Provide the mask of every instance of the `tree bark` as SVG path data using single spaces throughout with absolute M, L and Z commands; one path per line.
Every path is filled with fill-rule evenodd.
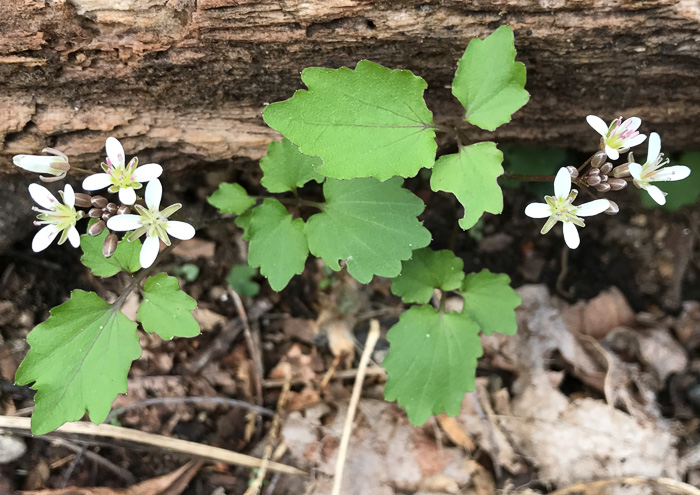
M 472 37 L 485 37 L 503 23 L 515 29 L 518 59 L 527 65 L 530 102 L 494 134 L 473 129 L 471 138 L 592 149 L 597 143 L 595 132 L 584 122 L 590 112 L 609 120 L 619 115 L 642 117 L 644 132 L 659 131 L 665 150 L 700 148 L 698 125 L 700 113 L 700 7 L 697 0 L 383 0 L 2 0 L 0 7 L 0 175 L 18 171 L 11 163 L 12 154 L 35 153 L 48 146 L 63 150 L 75 164 L 100 162 L 106 137 L 112 135 L 122 140 L 129 156 L 138 153 L 142 161 L 157 161 L 173 171 L 197 164 L 234 158 L 259 159 L 277 134 L 265 126 L 260 115 L 266 103 L 285 99 L 302 86 L 299 73 L 305 66 L 350 67 L 365 58 L 389 67 L 410 69 L 428 81 L 427 101 L 437 120 L 460 118 L 462 109 L 448 89 L 458 60 Z

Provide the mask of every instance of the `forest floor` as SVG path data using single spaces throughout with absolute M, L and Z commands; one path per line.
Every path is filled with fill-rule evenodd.
M 330 494 L 335 463 L 359 359 L 371 319 L 380 321 L 383 334 L 372 356 L 352 432 L 341 493 L 349 495 L 544 493 L 700 493 L 700 396 L 700 268 L 699 257 L 700 211 L 696 204 L 674 212 L 642 207 L 635 189 L 615 193 L 621 213 L 588 219 L 578 250 L 567 250 L 559 226 L 541 237 L 541 222 L 524 216 L 524 207 L 552 184 L 507 188 L 503 215 L 487 215 L 474 229 L 464 233 L 456 226 L 461 210 L 449 196 L 433 193 L 419 176 L 406 184 L 428 204 L 421 218 L 433 235 L 433 249 L 451 248 L 464 260 L 466 273 L 484 268 L 509 275 L 523 302 L 518 311 L 518 335 L 484 337 L 476 391 L 466 396 L 459 416 L 431 418 L 423 427 L 411 426 L 401 408 L 382 399 L 385 377 L 379 364 L 389 345 L 383 338 L 406 306 L 390 292 L 390 280 L 377 278 L 366 287 L 310 257 L 303 275 L 295 277 L 284 291 L 275 294 L 259 276 L 260 293 L 241 300 L 250 328 L 241 323 L 241 311 L 226 281 L 232 266 L 246 264 L 246 245 L 233 222 L 213 221 L 192 240 L 181 243 L 161 266 L 179 277 L 182 288 L 200 303 L 194 314 L 203 331 L 197 338 L 166 341 L 142 333 L 143 356 L 130 369 L 127 394 L 116 399 L 110 421 L 128 428 L 262 457 L 270 445 L 272 460 L 307 471 L 308 477 L 268 471 L 260 492 L 269 495 Z M 194 463 L 192 457 L 169 448 L 75 434 L 32 437 L 27 431 L 0 435 L 0 494 L 145 495 L 242 495 L 260 471 L 217 461 Z M 14 373 L 27 351 L 26 335 L 76 288 L 96 291 L 105 298 L 116 298 L 125 279 L 98 279 L 79 263 L 79 252 L 67 245 L 32 254 L 31 233 L 0 256 L 0 416 L 30 416 L 33 391 L 13 384 Z M 238 181 L 255 194 L 260 174 L 250 164 L 224 165 L 170 186 L 195 221 L 218 216 L 205 200 L 221 181 Z M 233 399 L 265 408 L 261 413 L 212 399 Z M 290 392 L 280 401 L 286 377 L 291 377 Z M 135 313 L 136 299 L 125 307 L 126 314 Z M 270 427 L 276 415 L 280 432 Z

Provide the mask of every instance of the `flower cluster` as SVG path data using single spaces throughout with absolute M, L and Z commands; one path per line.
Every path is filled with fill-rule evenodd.
M 119 196 L 119 202 L 112 202 L 103 196 L 75 192 L 68 183 L 59 193 L 63 201 L 58 200 L 47 188 L 38 184 L 30 184 L 29 193 L 41 208 L 33 207 L 38 213 L 35 225 L 45 225 L 35 236 L 32 243 L 33 251 L 38 252 L 47 248 L 56 237 L 61 245 L 67 240 L 75 247 L 80 246 L 80 236 L 76 228 L 77 222 L 84 217 L 97 220 L 88 227 L 87 234 L 94 236 L 99 235 L 106 229 L 112 231 L 133 231 L 126 239 L 132 241 L 146 235 L 140 254 L 140 261 L 142 268 L 150 267 L 157 257 L 161 241 L 170 246 L 169 236 L 186 241 L 194 236 L 195 230 L 190 224 L 169 219 L 182 205 L 178 203 L 161 210 L 162 185 L 159 179 L 163 170 L 160 165 L 154 163 L 138 166 L 138 160 L 135 156 L 127 164 L 123 147 L 116 138 L 109 137 L 106 142 L 107 159 L 101 166 L 104 172 L 90 175 L 83 180 L 82 186 L 85 191 L 97 191 L 107 188 L 108 192 Z M 71 168 L 67 156 L 56 150 L 48 148 L 43 151 L 54 156 L 18 155 L 14 157 L 14 164 L 26 170 L 54 177 L 39 176 L 43 182 L 53 182 L 64 178 Z M 115 252 L 118 239 L 115 233 L 109 233 L 105 240 L 102 251 L 107 258 Z M 144 206 L 138 203 L 137 192 L 146 183 Z M 135 209 L 138 214 L 131 214 L 131 208 Z
M 572 179 L 580 186 L 594 189 L 600 193 L 621 190 L 631 181 L 637 187 L 646 191 L 660 205 L 666 204 L 665 193 L 651 182 L 676 181 L 689 177 L 690 169 L 682 165 L 666 167 L 670 160 L 662 158 L 660 136 L 652 131 L 649 137 L 647 159 L 644 165 L 636 163 L 631 152 L 627 163 L 615 166 L 607 159 L 617 160 L 621 154 L 646 140 L 646 135 L 638 132 L 642 120 L 636 117 L 623 120 L 621 116 L 608 125 L 600 118 L 590 114 L 586 121 L 601 135 L 600 149 L 580 167 L 568 167 L 560 169 L 554 180 L 554 196 L 545 196 L 545 203 L 533 203 L 528 205 L 525 210 L 526 215 L 532 218 L 549 218 L 540 232 L 545 235 L 557 222 L 562 222 L 565 242 L 572 250 L 579 246 L 580 240 L 576 226 L 584 228 L 585 224 L 581 218 L 601 213 L 616 214 L 620 209 L 615 202 L 605 199 L 598 199 L 578 206 L 572 205 L 579 191 L 571 189 Z

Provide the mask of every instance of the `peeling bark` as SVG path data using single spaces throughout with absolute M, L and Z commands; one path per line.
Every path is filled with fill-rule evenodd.
M 259 159 L 276 133 L 264 126 L 260 114 L 266 103 L 288 98 L 302 85 L 298 73 L 307 66 L 349 67 L 366 58 L 390 67 L 411 69 L 430 83 L 426 98 L 437 119 L 458 119 L 462 110 L 448 90 L 457 61 L 471 38 L 486 36 L 503 23 L 515 29 L 518 59 L 527 65 L 531 102 L 495 134 L 495 140 L 545 145 L 571 146 L 589 150 L 595 137 L 583 117 L 591 112 L 606 117 L 637 115 L 643 118 L 644 130 L 660 132 L 666 150 L 700 148 L 700 135 L 696 130 L 700 115 L 700 7 L 697 0 L 476 0 L 472 1 L 444 0 L 328 0 L 324 1 L 276 0 L 2 0 L 0 12 L 0 174 L 17 172 L 10 164 L 13 153 L 34 153 L 49 145 L 65 151 L 77 163 L 93 163 L 100 158 L 106 136 L 122 138 L 129 155 L 138 152 L 142 160 L 162 162 L 168 168 L 184 168 L 197 163 L 241 157 Z M 473 139 L 494 139 L 493 134 L 474 130 Z

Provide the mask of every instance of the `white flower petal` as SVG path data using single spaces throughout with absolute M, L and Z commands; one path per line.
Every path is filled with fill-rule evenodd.
M 656 186 L 651 185 L 646 188 L 646 190 L 654 201 L 660 205 L 663 205 L 667 202 L 665 196 L 667 195 Z
M 530 203 L 525 209 L 525 213 L 528 217 L 535 218 L 546 218 L 552 215 L 549 205 L 545 203 Z
M 628 148 L 631 148 L 640 144 L 645 141 L 646 137 L 646 135 L 644 134 L 640 134 L 624 141 L 624 146 Z
M 641 123 L 641 119 L 638 117 L 633 117 L 626 119 L 623 123 L 623 127 L 625 123 L 629 122 L 629 124 L 626 128 L 626 130 L 630 130 L 635 131 L 640 127 Z
M 144 241 L 140 253 L 140 263 L 142 268 L 147 268 L 151 266 L 155 260 L 159 252 L 160 246 L 160 239 L 156 236 L 152 237 L 148 236 Z
M 87 191 L 93 191 L 102 189 L 111 185 L 111 180 L 110 176 L 106 173 L 97 173 L 89 176 L 85 178 L 82 184 L 82 188 Z
M 107 224 L 107 229 L 115 231 L 128 231 L 135 230 L 140 227 L 142 224 L 140 215 L 130 214 L 123 214 L 119 215 L 116 215 L 108 219 Z
M 602 136 L 606 137 L 609 127 L 600 117 L 593 115 L 588 115 L 586 118 L 588 124 Z
M 52 168 L 51 165 L 56 162 L 63 161 L 54 156 L 21 155 L 17 155 L 13 157 L 13 163 L 17 166 L 31 172 L 56 175 L 60 175 L 61 171 Z
M 691 169 L 688 167 L 680 165 L 665 167 L 661 169 L 654 174 L 651 179 L 653 181 L 676 181 L 681 180 L 686 178 L 690 175 Z
M 136 168 L 134 172 L 134 177 L 137 182 L 144 183 L 152 180 L 158 177 L 162 174 L 163 168 L 158 164 L 153 163 L 149 164 L 146 164 Z
M 189 224 L 185 222 L 177 221 L 168 221 L 166 226 L 166 230 L 168 234 L 178 239 L 183 240 L 188 240 L 195 236 L 195 231 L 194 227 Z
M 32 249 L 34 252 L 38 252 L 42 251 L 48 247 L 56 237 L 60 230 L 54 225 L 47 225 L 37 232 L 34 237 L 32 243 Z
M 122 204 L 127 205 L 133 205 L 136 200 L 136 194 L 133 187 L 119 188 L 119 199 Z
M 581 205 L 577 207 L 576 215 L 580 217 L 584 217 L 596 215 L 602 213 L 610 207 L 610 201 L 606 199 L 599 199 Z
M 640 164 L 634 163 L 629 163 L 628 165 L 628 169 L 632 177 L 637 180 L 641 180 L 641 176 L 642 168 L 643 168 Z
M 157 179 L 149 181 L 145 191 L 145 201 L 147 206 L 151 209 L 157 209 L 159 208 L 162 196 L 162 183 Z
M 123 147 L 120 142 L 120 141 L 113 137 L 108 137 L 105 144 L 106 153 L 110 160 L 113 166 L 125 165 L 125 155 Z
M 576 227 L 573 223 L 569 222 L 563 222 L 563 232 L 565 241 L 567 245 L 570 249 L 575 249 L 580 245 L 580 240 L 578 232 Z
M 554 188 L 555 196 L 559 198 L 566 198 L 569 194 L 571 190 L 571 176 L 569 171 L 565 168 L 560 168 L 555 178 L 554 183 Z
M 605 151 L 608 157 L 612 160 L 616 160 L 619 158 L 619 154 L 618 150 L 612 148 L 606 144 L 605 149 Z
M 80 245 L 80 235 L 76 228 L 72 226 L 68 232 L 68 239 L 73 247 L 77 249 Z
M 63 191 L 63 203 L 71 208 L 73 208 L 75 204 L 75 194 L 73 189 L 70 184 L 66 184 Z
M 46 209 L 53 210 L 57 204 L 61 204 L 50 191 L 46 188 L 38 184 L 33 183 L 28 186 L 29 193 L 35 202 Z
M 659 134 L 652 132 L 649 137 L 648 149 L 647 158 L 647 163 L 651 163 L 656 161 L 659 156 L 661 149 L 661 144 Z

